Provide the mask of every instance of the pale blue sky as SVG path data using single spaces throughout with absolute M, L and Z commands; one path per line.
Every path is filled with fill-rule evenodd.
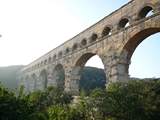
M 2 34 L 2 38 L 0 38 L 0 53 L 1 57 L 0 66 L 4 66 L 20 64 L 28 64 L 39 57 L 71 38 L 80 32 L 93 24 L 120 7 L 130 0 L 0 0 L 0 13 L 1 17 L 0 22 L 0 34 Z M 138 47 L 133 56 L 132 63 L 130 68 L 130 72 L 131 76 L 146 77 L 160 77 L 160 52 L 160 35 L 158 34 L 149 39 L 152 40 L 146 40 Z M 97 64 L 100 68 L 103 65 Z M 93 60 L 92 64 L 97 62 Z M 89 65 L 91 63 L 86 63 Z
M 123 5 L 129 2 L 129 0 L 64 0 L 64 3 L 67 7 L 70 12 L 75 16 L 79 18 L 83 21 L 89 25 L 91 25 L 98 21 L 115 10 L 119 8 Z
M 133 55 L 131 60 L 130 71 L 131 76 L 135 76 L 143 78 L 154 77 L 160 77 L 160 32 L 149 37 L 142 42 L 137 48 Z

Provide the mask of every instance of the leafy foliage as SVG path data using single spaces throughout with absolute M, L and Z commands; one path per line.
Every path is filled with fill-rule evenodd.
M 103 119 L 108 120 L 158 120 L 160 116 L 160 81 L 158 80 L 156 81 L 132 81 L 125 83 L 113 83 L 108 86 L 107 90 L 105 90 L 97 89 L 92 92 L 85 102 L 87 112 L 84 113 L 88 116 L 88 113 L 90 113 L 90 117 L 89 120 L 91 120 L 91 118 L 103 120 Z M 84 103 L 81 105 L 84 106 Z
M 89 96 L 81 96 L 76 104 L 71 106 L 53 106 L 49 108 L 49 116 L 50 120 L 54 119 L 55 120 L 158 120 L 160 116 L 160 80 L 155 80 L 151 81 L 130 81 L 126 83 L 113 83 L 109 84 L 107 90 L 101 89 L 99 88 L 92 91 Z
M 70 103 L 72 99 L 73 99 L 71 95 L 65 92 L 58 88 L 50 87 L 49 87 L 44 91 L 37 91 L 32 93 L 28 95 L 29 97 L 28 101 L 34 105 L 39 110 L 43 110 L 48 108 L 49 106 L 54 105 L 65 105 Z
M 82 70 L 80 82 L 80 89 L 85 91 L 88 92 L 89 92 L 96 88 L 105 88 L 106 81 L 106 77 L 103 69 L 99 69 L 94 67 L 84 67 L 84 69 Z
M 16 95 L 12 92 L 0 85 L 0 120 L 159 120 L 160 116 L 160 80 L 144 81 L 146 80 L 134 80 L 129 82 L 121 83 L 110 83 L 106 89 L 102 89 L 98 88 L 91 91 L 88 97 L 83 94 L 82 93 L 76 103 L 72 103 L 72 96 L 66 93 L 60 89 L 51 87 L 48 88 L 44 91 L 38 91 L 25 95 L 23 91 L 23 86 L 20 90 L 18 95 Z
M 32 106 L 28 105 L 26 100 L 22 99 L 18 99 L 14 94 L 14 93 L 8 91 L 8 90 L 1 86 L 0 89 L 0 119 L 3 120 L 25 120 L 29 119 L 31 114 L 32 114 L 33 111 L 34 113 L 34 109 L 32 109 Z
M 5 88 L 1 86 L 0 87 L 0 120 L 47 120 L 49 119 L 48 116 L 47 110 L 49 106 L 56 105 L 60 105 L 69 104 L 72 99 L 72 96 L 64 92 L 59 89 L 50 87 L 44 91 L 43 92 L 41 91 L 34 92 L 27 95 L 25 95 L 23 91 L 23 87 L 21 87 L 18 95 L 16 95 L 12 92 Z

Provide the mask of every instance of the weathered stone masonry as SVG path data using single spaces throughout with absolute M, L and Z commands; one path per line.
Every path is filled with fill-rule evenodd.
M 49 86 L 53 86 L 64 87 L 66 91 L 76 94 L 79 92 L 79 85 L 80 73 L 85 64 L 92 56 L 97 55 L 100 57 L 104 65 L 106 76 L 109 82 L 125 81 L 129 78 L 128 71 L 130 60 L 134 51 L 139 44 L 147 37 L 155 33 L 160 32 L 160 0 L 131 0 L 131 1 L 117 10 L 90 27 L 64 43 L 41 57 L 31 63 L 21 70 L 22 73 L 20 78 L 22 83 L 25 87 L 27 91 L 31 91 L 37 89 L 43 89 Z M 146 14 L 151 13 L 152 10 L 152 14 L 148 15 Z M 64 82 L 61 80 L 64 79 Z

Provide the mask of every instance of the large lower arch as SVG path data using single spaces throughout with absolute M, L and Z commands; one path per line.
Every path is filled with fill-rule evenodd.
M 89 52 L 91 53 L 86 53 L 79 57 L 76 61 L 73 67 L 71 74 L 71 90 L 72 94 L 79 94 L 80 86 L 79 85 L 81 77 L 81 74 L 83 69 L 85 65 L 89 59 L 96 55 L 99 56 L 102 61 L 103 65 L 104 65 L 103 61 L 100 56 L 94 53 Z
M 130 63 L 131 63 L 129 67 L 129 75 L 132 80 L 136 78 L 137 79 L 153 79 L 160 78 L 160 69 L 159 71 L 160 65 L 160 56 L 159 52 L 160 48 L 160 32 L 158 32 L 148 37 L 139 44 L 135 50 L 131 58 Z
M 65 79 L 65 72 L 63 66 L 60 64 L 58 64 L 58 66 L 57 64 L 53 70 L 53 79 L 55 80 L 56 84 L 57 87 L 63 89 L 64 89 Z
M 47 75 L 47 71 L 45 70 L 46 69 L 42 70 L 39 77 L 41 82 L 41 89 L 43 89 L 47 88 L 48 79 Z
M 126 63 L 129 63 L 125 65 L 126 73 L 129 74 L 129 66 L 131 62 L 131 58 L 134 52 L 138 46 L 143 41 L 148 37 L 159 32 L 160 32 L 160 27 L 155 27 L 144 29 L 137 33 L 127 41 L 123 48 L 122 52 L 121 53 L 121 59 L 122 57 L 125 62 L 126 60 Z

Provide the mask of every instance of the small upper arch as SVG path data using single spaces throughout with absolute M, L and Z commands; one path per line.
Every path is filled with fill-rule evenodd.
M 68 46 L 65 51 L 66 54 L 70 52 L 70 50 Z
M 85 38 L 81 40 L 81 46 L 83 46 L 87 45 L 87 41 L 86 38 Z
M 45 59 L 44 62 L 45 66 L 47 63 L 47 59 Z
M 58 54 L 58 57 L 62 57 L 62 52 L 61 50 Z
M 95 33 L 93 33 L 90 38 L 90 43 L 94 42 L 98 39 L 98 35 Z
M 102 37 L 104 37 L 110 35 L 111 35 L 111 27 L 107 26 L 105 26 L 102 32 Z
M 130 21 L 128 17 L 125 17 L 121 18 L 121 19 L 118 24 L 118 27 L 119 29 L 128 27 L 130 25 Z
M 154 10 L 153 5 L 149 4 L 148 4 L 144 6 L 139 10 L 138 15 L 138 19 L 140 19 L 148 17 L 154 14 Z
M 51 63 L 52 59 L 50 56 L 48 59 L 48 63 Z
M 72 51 L 77 50 L 78 46 L 78 45 L 79 44 L 75 43 L 72 48 Z
M 55 53 L 54 56 L 51 58 L 54 60 L 56 60 L 57 56 Z

